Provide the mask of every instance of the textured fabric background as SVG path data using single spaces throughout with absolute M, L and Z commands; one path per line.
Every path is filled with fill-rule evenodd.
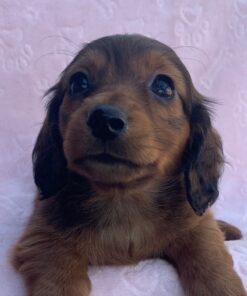
M 82 44 L 104 35 L 119 33 L 141 33 L 157 39 L 173 47 L 189 69 L 196 87 L 204 94 L 215 99 L 218 104 L 215 109 L 214 122 L 223 139 L 226 157 L 229 163 L 226 167 L 222 180 L 220 197 L 214 208 L 216 215 L 239 226 L 245 234 L 243 241 L 231 242 L 227 244 L 234 258 L 236 268 L 247 286 L 247 152 L 247 11 L 247 0 L 200 0 L 196 1 L 186 0 L 118 0 L 45 0 L 39 1 L 21 0 L 0 0 L 0 187 L 0 296 L 25 296 L 22 282 L 7 263 L 7 252 L 20 233 L 31 210 L 35 189 L 32 179 L 31 152 L 34 141 L 44 116 L 42 96 L 45 90 L 55 82 L 59 74 Z M 93 283 L 93 296 L 108 295 L 179 296 L 183 295 L 177 276 L 172 267 L 165 262 L 158 260 L 150 260 L 131 267 L 117 267 L 91 268 L 90 273 Z

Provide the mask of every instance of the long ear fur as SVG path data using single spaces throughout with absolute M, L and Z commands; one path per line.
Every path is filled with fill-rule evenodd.
M 41 198 L 47 198 L 54 195 L 64 186 L 66 182 L 67 174 L 66 161 L 63 153 L 62 142 L 61 136 L 59 130 L 59 109 L 63 98 L 63 94 L 59 92 L 59 87 L 60 86 L 56 85 L 48 91 L 48 93 L 52 92 L 54 95 L 47 107 L 47 114 L 44 122 L 40 132 L 37 139 L 33 152 L 33 164 L 34 176 L 35 182 L 40 191 Z
M 202 215 L 209 206 L 213 204 L 218 196 L 218 181 L 221 174 L 222 167 L 224 160 L 221 141 L 220 137 L 212 127 L 210 118 L 210 114 L 206 106 L 207 100 L 203 98 L 195 91 L 197 98 L 194 99 L 190 121 L 191 133 L 190 138 L 185 156 L 185 183 L 188 201 L 197 215 Z

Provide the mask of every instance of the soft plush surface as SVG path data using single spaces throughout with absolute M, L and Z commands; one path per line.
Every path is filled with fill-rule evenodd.
M 246 84 L 247 70 L 247 0 L 199 0 L 195 1 L 187 0 L 128 0 L 122 1 L 118 0 L 51 0 L 33 1 L 1 0 L 0 7 L 0 169 L 0 296 L 25 296 L 22 280 L 11 268 L 7 259 L 7 254 L 11 246 L 20 234 L 31 210 L 35 189 L 32 178 L 31 160 L 31 150 L 44 115 L 43 109 L 44 103 L 41 99 L 43 92 L 54 83 L 58 75 L 82 44 L 98 37 L 109 34 L 131 32 L 138 32 L 158 39 L 173 47 L 188 67 L 197 88 L 206 95 L 214 98 L 219 104 L 215 106 L 215 125 L 223 138 L 226 156 L 228 162 L 222 179 L 220 197 L 214 208 L 216 216 L 231 222 L 240 227 L 245 235 L 243 240 L 226 243 L 233 256 L 236 268 L 247 287 L 247 155 L 247 88 Z M 169 296 L 183 296 L 176 272 L 165 262 L 158 260 L 150 260 L 131 267 L 94 267 L 89 271 L 93 284 L 93 296 L 115 295 L 122 296 Z

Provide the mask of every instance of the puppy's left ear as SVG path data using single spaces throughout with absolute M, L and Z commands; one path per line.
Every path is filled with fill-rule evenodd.
M 210 114 L 207 107 L 207 100 L 203 98 L 196 92 L 197 98 L 194 99 L 190 119 L 190 137 L 185 155 L 185 184 L 188 200 L 195 213 L 199 215 L 202 215 L 208 207 L 214 203 L 218 196 L 218 181 L 221 173 L 224 160 L 221 140 L 219 136 L 212 127 L 211 123 Z

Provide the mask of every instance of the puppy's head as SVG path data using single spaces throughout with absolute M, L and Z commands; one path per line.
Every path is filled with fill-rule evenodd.
M 139 182 L 181 174 L 184 176 L 184 182 L 188 200 L 196 213 L 201 214 L 218 196 L 217 186 L 222 160 L 221 144 L 219 138 L 212 128 L 209 114 L 205 104 L 206 100 L 194 89 L 188 72 L 173 50 L 159 42 L 142 36 L 132 35 L 120 35 L 99 39 L 84 47 L 64 71 L 60 80 L 51 90 L 53 95 L 49 103 L 46 118 L 37 140 L 33 154 L 35 180 L 43 198 L 56 195 L 67 183 L 71 172 L 84 177 L 92 184 L 105 185 L 110 187 L 118 185 L 125 186 Z

